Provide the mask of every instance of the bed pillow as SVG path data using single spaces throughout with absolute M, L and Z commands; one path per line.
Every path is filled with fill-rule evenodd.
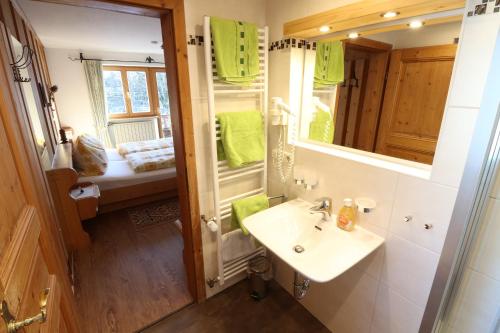
M 103 145 L 98 139 L 88 134 L 81 134 L 76 140 L 74 144 L 73 155 L 74 164 L 82 176 L 94 176 L 103 175 L 106 171 L 108 164 L 108 158 Z

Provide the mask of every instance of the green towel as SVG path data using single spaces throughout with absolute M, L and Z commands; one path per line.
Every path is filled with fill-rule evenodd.
M 221 139 L 222 146 L 218 145 L 218 160 L 227 159 L 230 168 L 234 168 L 241 167 L 254 162 L 261 161 L 264 159 L 264 133 L 263 118 L 261 112 L 257 111 L 241 111 L 239 112 L 223 112 L 216 115 L 220 125 Z
M 242 223 L 243 219 L 258 212 L 269 208 L 269 202 L 268 198 L 266 194 L 257 195 L 238 200 L 232 202 L 232 226 L 236 228 L 240 227 L 244 235 L 249 235 L 248 231 Z
M 316 51 L 316 56 L 314 80 L 314 87 L 316 88 L 327 87 L 336 85 L 344 80 L 344 57 L 342 44 L 340 41 L 320 42 L 317 42 Z
M 334 128 L 332 118 L 330 113 L 326 111 L 320 110 L 318 109 L 314 114 L 309 126 L 309 139 L 321 142 L 328 143 L 333 143 Z
M 258 31 L 255 24 L 212 17 L 210 20 L 217 74 L 220 80 L 230 84 L 243 85 L 248 85 L 255 80 L 259 73 L 258 38 Z

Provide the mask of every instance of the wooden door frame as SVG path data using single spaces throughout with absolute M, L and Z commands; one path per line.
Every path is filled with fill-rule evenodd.
M 189 73 L 187 54 L 187 40 L 185 22 L 184 0 L 36 0 L 38 1 L 108 10 L 123 13 L 161 18 L 161 23 L 167 79 L 176 161 L 178 188 L 180 203 L 184 245 L 184 261 L 186 266 L 189 288 L 194 299 L 199 302 L 206 299 L 199 204 L 194 143 L 193 118 L 191 104 Z

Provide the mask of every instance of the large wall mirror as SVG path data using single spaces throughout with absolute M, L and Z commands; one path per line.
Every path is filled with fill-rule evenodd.
M 458 9 L 438 12 L 421 13 L 417 16 L 401 15 L 397 9 L 379 13 L 377 23 L 331 32 L 333 24 L 318 27 L 316 35 L 308 39 L 309 49 L 305 49 L 302 105 L 300 123 L 300 140 L 312 143 L 330 144 L 427 164 L 432 164 L 443 116 L 453 68 L 459 35 L 461 30 L 462 11 Z M 311 28 L 306 34 L 313 34 Z

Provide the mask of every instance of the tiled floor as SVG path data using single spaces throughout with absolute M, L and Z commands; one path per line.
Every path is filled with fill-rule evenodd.
M 317 333 L 330 332 L 321 323 L 310 314 L 307 310 L 282 288 L 274 282 L 271 283 L 269 295 L 261 301 L 255 301 L 249 296 L 248 287 L 248 281 L 245 280 L 200 304 L 193 304 L 162 320 L 155 325 L 141 332 L 146 333 L 174 332 L 179 333 L 194 332 L 198 333 L 209 332 L 213 333 L 236 332 L 282 332 L 291 333 L 298 332 Z

